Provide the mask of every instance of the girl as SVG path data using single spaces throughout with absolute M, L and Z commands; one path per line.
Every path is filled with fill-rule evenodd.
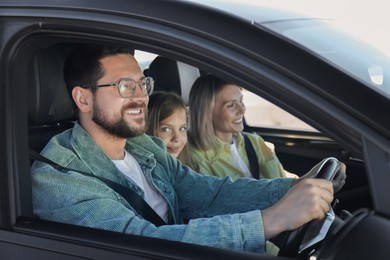
M 147 134 L 159 137 L 164 141 L 167 147 L 167 151 L 174 157 L 180 159 L 184 165 L 190 160 L 187 150 L 187 140 L 188 118 L 186 105 L 181 97 L 177 94 L 173 92 L 163 92 L 161 91 L 153 93 L 149 98 L 148 109 L 149 116 L 148 117 L 148 127 Z

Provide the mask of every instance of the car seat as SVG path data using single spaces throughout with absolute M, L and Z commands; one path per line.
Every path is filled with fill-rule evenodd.
M 54 45 L 46 49 L 39 50 L 33 58 L 29 73 L 30 81 L 33 85 L 29 90 L 29 111 L 28 115 L 29 135 L 29 147 L 35 151 L 40 152 L 52 136 L 65 130 L 73 126 L 73 121 L 76 117 L 70 97 L 67 91 L 65 83 L 63 79 L 63 66 L 66 58 L 73 45 L 69 44 L 63 44 L 59 45 Z
M 188 105 L 189 97 L 190 90 L 194 82 L 200 75 L 200 70 L 197 68 L 179 61 L 174 60 L 161 56 L 157 56 L 152 62 L 149 67 L 147 71 L 147 76 L 151 76 L 155 81 L 155 91 L 171 91 L 175 92 L 180 95 L 181 95 L 186 105 Z

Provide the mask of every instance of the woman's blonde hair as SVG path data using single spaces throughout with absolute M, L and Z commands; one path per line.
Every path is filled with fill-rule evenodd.
M 218 144 L 212 121 L 212 116 L 216 99 L 224 87 L 229 83 L 211 74 L 207 74 L 201 76 L 194 82 L 190 92 L 189 100 L 190 114 L 190 123 L 191 127 L 188 133 L 190 145 L 198 149 L 207 150 Z

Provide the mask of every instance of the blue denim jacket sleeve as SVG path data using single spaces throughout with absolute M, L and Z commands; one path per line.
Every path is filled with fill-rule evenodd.
M 229 178 L 220 179 L 210 176 L 202 176 L 187 167 L 182 167 L 179 162 L 167 154 L 161 142 L 144 135 L 128 142 L 127 148 L 139 162 L 145 174 L 161 192 L 167 201 L 176 224 L 157 227 L 139 216 L 127 201 L 99 180 L 72 171 L 65 173 L 56 170 L 51 166 L 35 161 L 32 167 L 33 206 L 34 214 L 43 219 L 132 234 L 154 237 L 230 249 L 265 253 L 265 246 L 261 210 L 272 205 L 284 195 L 291 185 L 291 180 L 286 178 L 256 181 L 249 179 L 241 179 L 234 181 Z M 110 179 L 135 190 L 134 185 L 121 174 L 80 125 L 76 124 L 73 129 L 53 138 L 41 153 L 47 157 L 66 167 L 89 172 Z M 189 219 L 188 224 L 182 224 L 182 217 Z M 156 152 L 150 153 L 151 148 Z

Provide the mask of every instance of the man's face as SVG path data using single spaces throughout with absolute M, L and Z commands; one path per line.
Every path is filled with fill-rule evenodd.
M 146 126 L 148 97 L 138 87 L 135 95 L 129 98 L 122 98 L 120 95 L 116 86 L 98 88 L 94 98 L 92 120 L 99 126 L 108 133 L 116 137 L 123 138 L 130 138 L 144 133 Z M 142 72 L 133 56 L 125 54 L 121 54 L 101 59 L 101 63 L 105 71 L 104 75 L 97 83 L 98 85 L 103 84 L 109 84 L 118 82 L 122 78 L 129 78 L 138 81 L 144 77 Z

